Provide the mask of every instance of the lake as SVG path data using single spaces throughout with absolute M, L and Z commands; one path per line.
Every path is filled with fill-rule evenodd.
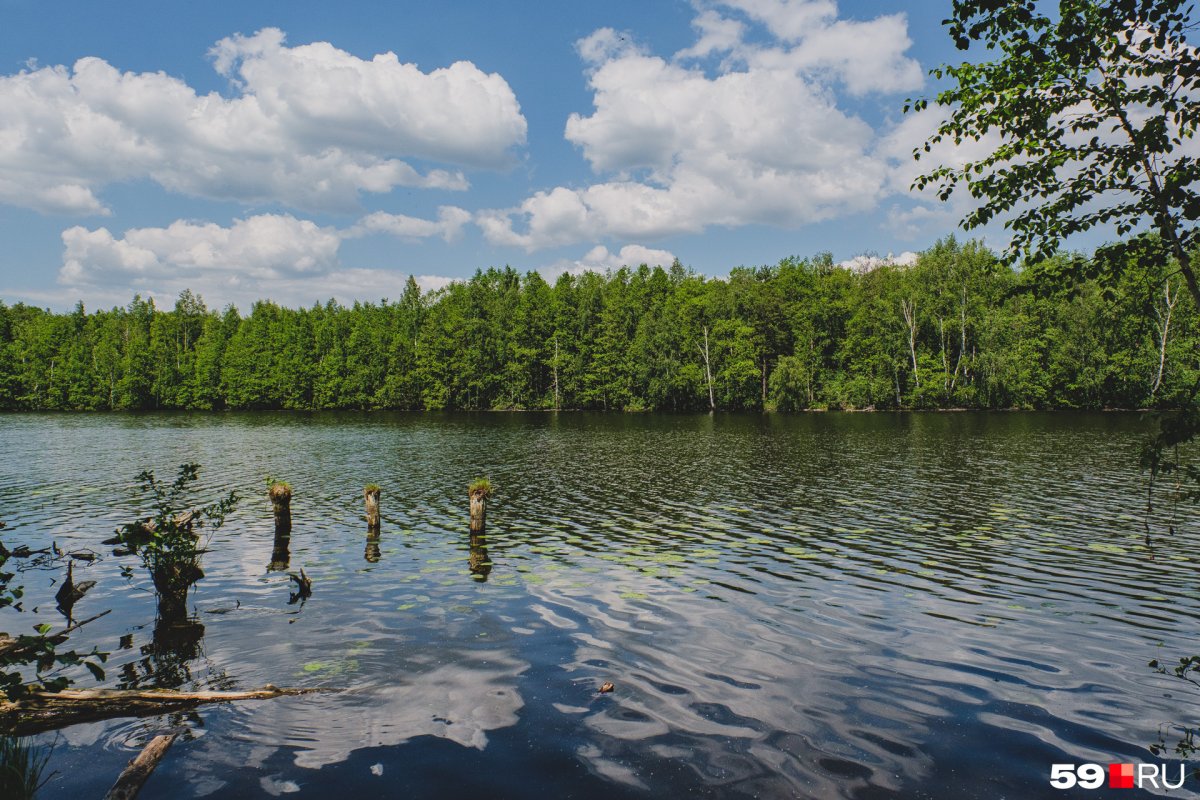
M 1200 723 L 1200 689 L 1148 669 L 1147 661 L 1200 653 L 1200 577 L 1196 509 L 1160 500 L 1146 547 L 1146 481 L 1136 468 L 1138 446 L 1155 424 L 1150 415 L 1043 413 L 724 415 L 230 413 L 0 416 L 0 510 L 5 542 L 93 549 L 104 557 L 76 568 L 75 579 L 98 582 L 74 609 L 76 619 L 114 609 L 73 636 L 72 646 L 110 651 L 105 686 L 207 688 L 326 685 L 344 692 L 206 706 L 186 715 L 82 724 L 37 739 L 54 747 L 42 798 L 100 797 L 149 737 L 173 726 L 186 729 L 142 791 L 142 798 L 217 797 L 720 797 L 973 798 L 1065 796 L 1048 785 L 1052 763 L 1155 762 L 1147 749 L 1165 723 Z M 244 500 L 211 540 L 191 602 L 196 621 L 181 632 L 155 632 L 155 600 L 141 565 L 99 544 L 119 525 L 149 511 L 134 488 L 143 468 L 169 479 L 185 460 L 201 463 L 199 497 L 237 488 Z M 0 612 L 0 629 L 16 632 L 41 621 L 64 626 L 52 600 L 62 570 L 22 572 L 27 613 Z M 288 569 L 275 569 L 268 473 L 294 486 Z M 468 536 L 466 486 L 478 474 L 496 484 L 483 539 Z M 368 541 L 361 487 L 382 485 L 382 534 Z M 303 568 L 314 584 L 311 598 L 290 605 L 291 572 Z

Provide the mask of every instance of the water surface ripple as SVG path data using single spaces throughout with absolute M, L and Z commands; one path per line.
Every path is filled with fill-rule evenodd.
M 1146 749 L 1164 723 L 1200 720 L 1200 693 L 1147 669 L 1146 661 L 1200 652 L 1196 511 L 1160 503 L 1146 547 L 1145 482 L 1133 465 L 1152 420 L 1142 415 L 1007 414 L 612 416 L 585 414 L 295 414 L 0 416 L 0 511 L 6 542 L 91 549 L 105 555 L 75 575 L 98 584 L 75 608 L 76 618 L 114 608 L 74 641 L 110 651 L 106 685 L 233 688 L 267 684 L 338 687 L 342 693 L 208 708 L 170 718 L 93 723 L 66 729 L 57 740 L 44 797 L 99 796 L 147 737 L 170 725 L 188 731 L 144 789 L 144 798 L 306 796 L 450 797 L 485 791 L 489 797 L 1050 797 L 1049 764 L 1153 760 Z M 166 478 L 184 460 L 201 463 L 200 496 L 237 488 L 246 499 L 210 542 L 190 626 L 157 630 L 146 575 L 98 543 L 138 512 L 134 476 L 147 467 Z M 313 577 L 313 597 L 291 605 L 288 570 L 274 569 L 272 520 L 263 480 L 271 473 L 295 486 L 288 567 Z M 13 632 L 38 622 L 63 623 L 53 604 L 58 569 L 22 572 L 27 613 L 0 612 L 0 626 Z M 465 486 L 477 474 L 498 485 L 483 538 L 467 535 Z M 362 516 L 361 486 L 382 484 L 383 532 L 370 540 Z

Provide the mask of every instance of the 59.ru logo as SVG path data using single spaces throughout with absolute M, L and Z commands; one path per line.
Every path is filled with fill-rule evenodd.
M 1185 766 L 1179 763 L 1178 781 L 1173 783 L 1168 780 L 1168 765 L 1137 763 L 1116 763 L 1107 765 L 1089 764 L 1054 764 L 1051 768 L 1050 786 L 1057 789 L 1069 789 L 1077 787 L 1083 789 L 1095 789 L 1106 787 L 1116 789 L 1150 789 L 1177 789 L 1182 787 L 1185 779 Z

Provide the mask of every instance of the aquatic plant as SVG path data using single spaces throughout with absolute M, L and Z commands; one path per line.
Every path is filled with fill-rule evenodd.
M 489 498 L 493 495 L 494 489 L 492 482 L 486 477 L 477 477 L 469 483 L 468 492 L 469 495 L 475 497 Z
M 1160 674 L 1170 674 L 1195 686 L 1200 686 L 1200 655 L 1179 658 L 1178 663 L 1170 667 L 1162 664 L 1156 659 L 1149 662 L 1148 666 Z M 1197 743 L 1197 735 L 1200 731 L 1200 726 L 1178 726 L 1180 734 L 1172 749 L 1180 758 L 1188 759 L 1200 753 L 1200 743 Z M 1160 727 L 1159 740 L 1155 743 L 1148 746 L 1154 756 L 1160 756 L 1169 749 Z M 1196 773 L 1200 778 L 1200 769 Z
M 220 527 L 228 514 L 234 510 L 240 497 L 233 490 L 226 497 L 203 506 L 189 508 L 190 485 L 197 480 L 200 467 L 195 462 L 180 465 L 176 479 L 168 485 L 158 481 L 149 469 L 137 475 L 141 490 L 150 494 L 154 514 L 124 526 L 117 533 L 118 540 L 140 558 L 151 577 L 157 593 L 159 615 L 162 620 L 177 620 L 186 616 L 186 595 L 191 586 L 204 576 L 199 562 L 204 550 L 194 529 L 207 523 L 212 530 Z
M 36 794 L 52 775 L 43 776 L 52 751 L 52 747 L 41 747 L 31 743 L 28 739 L 10 736 L 0 736 L 0 797 L 9 798 L 13 800 L 33 800 Z

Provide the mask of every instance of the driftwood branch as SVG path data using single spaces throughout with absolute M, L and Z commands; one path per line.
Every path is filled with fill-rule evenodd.
M 341 691 L 328 688 L 281 688 L 268 684 L 260 689 L 241 691 L 213 691 L 181 692 L 169 690 L 119 690 L 111 689 L 65 690 L 56 693 L 36 692 L 18 700 L 0 702 L 0 732 L 22 736 L 45 732 L 80 723 L 122 717 L 142 717 L 189 710 L 202 704 Z
M 105 800 L 132 800 L 138 793 L 143 785 L 165 754 L 178 734 L 172 733 L 154 737 L 126 768 L 105 797 Z

